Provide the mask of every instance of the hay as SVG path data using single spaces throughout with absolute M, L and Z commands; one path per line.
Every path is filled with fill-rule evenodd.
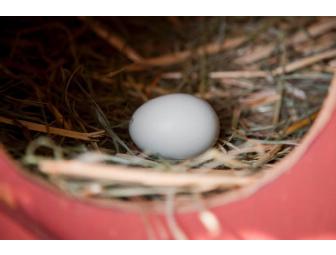
M 10 154 L 24 165 L 31 174 L 37 175 L 66 192 L 75 196 L 105 199 L 117 198 L 128 201 L 151 200 L 165 200 L 168 196 L 167 209 L 172 229 L 177 237 L 184 238 L 184 234 L 178 229 L 171 215 L 174 196 L 196 197 L 201 198 L 224 192 L 257 182 L 266 171 L 272 171 L 272 165 L 286 156 L 300 141 L 315 119 L 328 90 L 334 68 L 332 60 L 336 58 L 335 32 L 336 22 L 334 18 L 289 17 L 269 18 L 180 17 L 156 18 L 39 18 L 0 18 L 3 34 L 1 39 L 0 86 L 0 139 Z M 170 161 L 144 154 L 135 147 L 128 134 L 128 122 L 134 110 L 150 98 L 174 92 L 182 92 L 196 95 L 209 101 L 219 115 L 221 124 L 221 134 L 215 147 L 195 158 L 182 161 Z M 203 221 L 211 220 L 209 229 L 216 229 L 212 215 L 204 214 Z

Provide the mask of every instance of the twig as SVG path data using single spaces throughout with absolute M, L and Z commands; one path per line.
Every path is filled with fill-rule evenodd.
M 58 124 L 63 125 L 67 129 L 71 129 L 71 124 L 69 123 L 68 122 L 58 109 L 50 102 L 47 102 L 47 106 L 51 112 L 54 116 Z M 44 93 L 38 88 L 40 87 L 34 86 L 34 88 L 39 99 L 41 101 L 42 98 L 45 97 Z
M 223 42 L 215 42 L 204 45 L 200 47 L 195 50 L 187 50 L 174 53 L 146 59 L 138 63 L 131 65 L 126 68 L 127 71 L 139 71 L 147 69 L 151 67 L 160 66 L 168 66 L 180 63 L 194 56 L 212 55 L 220 52 L 224 50 L 236 48 L 242 44 L 247 41 L 247 37 L 235 37 L 237 38 L 228 39 Z
M 280 121 L 284 98 L 285 94 L 284 95 L 285 89 L 285 84 L 283 79 L 283 75 L 281 75 L 280 78 L 277 83 L 277 94 L 278 94 L 280 98 L 279 99 L 275 104 L 275 106 L 272 123 L 275 125 Z M 287 48 L 285 43 L 284 42 L 284 35 L 283 33 L 280 37 L 280 45 L 281 53 L 282 53 L 280 57 L 280 65 L 279 70 L 281 67 L 282 72 L 280 73 L 282 74 L 286 72 L 286 68 L 288 61 Z
M 303 44 L 296 45 L 295 47 L 294 47 L 296 51 L 302 53 L 300 54 L 309 55 L 316 53 L 321 52 L 328 49 L 332 48 L 332 47 L 335 43 L 335 35 L 334 31 L 329 33 L 322 36 L 317 40 L 311 40 L 307 41 Z
M 306 32 L 302 31 L 296 33 L 286 42 L 286 46 L 290 46 L 305 42 L 313 37 L 316 37 L 321 35 L 328 31 L 336 28 L 336 19 L 330 19 L 332 20 L 322 21 L 315 24 L 308 28 Z M 257 47 L 251 52 L 235 60 L 235 63 L 242 65 L 246 64 L 250 64 L 256 62 L 269 56 L 273 53 L 277 46 L 275 43 L 269 43 L 271 44 L 261 45 Z
M 311 65 L 322 60 L 332 58 L 336 56 L 336 49 L 332 49 L 332 50 L 327 51 L 311 56 L 300 59 L 288 64 L 283 67 L 281 66 L 273 70 L 272 74 L 275 75 L 280 75 L 284 73 L 289 73 L 303 68 Z
M 266 90 L 254 93 L 245 98 L 240 99 L 239 101 L 243 106 L 244 107 L 252 108 L 252 109 L 263 105 L 270 104 L 276 102 L 280 99 L 280 95 L 273 89 L 268 89 L 270 90 Z
M 238 78 L 264 78 L 270 75 L 270 73 L 265 71 L 253 70 L 240 70 L 236 71 L 222 71 L 210 72 L 209 74 L 209 78 L 214 79 Z M 168 73 L 164 73 L 161 78 L 166 79 L 182 79 L 184 75 L 180 72 L 170 72 Z
M 149 219 L 149 215 L 143 210 L 142 211 L 142 207 L 139 207 L 140 211 L 141 209 L 140 215 L 142 220 L 147 234 L 148 240 L 157 240 L 159 238 L 155 232 L 154 230 L 154 226 Z
M 315 112 L 305 118 L 293 123 L 293 124 L 286 128 L 285 133 L 284 131 L 281 135 L 280 133 L 281 138 L 284 138 L 304 127 L 311 124 L 316 118 L 319 112 Z M 277 144 L 273 146 L 271 150 L 266 153 L 257 161 L 253 164 L 253 167 L 258 168 L 263 165 L 272 160 L 278 152 L 282 149 L 283 145 L 284 144 Z
M 284 84 L 283 80 L 280 80 L 278 85 L 277 86 L 277 94 L 278 98 L 275 102 L 274 112 L 273 114 L 273 118 L 272 122 L 274 126 L 275 125 L 280 121 L 282 108 L 283 104 L 283 99 L 284 93 L 285 87 L 284 89 Z
M 311 56 L 300 59 L 292 62 L 284 66 L 280 66 L 274 69 L 273 71 L 269 72 L 257 70 L 246 70 L 228 71 L 224 71 L 210 72 L 209 77 L 213 79 L 239 78 L 264 78 L 281 75 L 286 73 L 290 73 L 308 66 L 323 60 L 332 58 L 336 56 L 336 48 L 331 50 L 327 51 Z M 183 74 L 179 72 L 170 72 L 162 75 L 162 78 L 167 79 L 181 79 L 183 76 Z
M 125 41 L 122 38 L 103 27 L 102 25 L 88 17 L 79 17 L 79 19 L 80 19 L 88 24 L 92 30 L 94 32 L 113 47 L 115 48 L 125 55 L 131 60 L 135 62 L 139 62 L 143 59 L 134 49 L 127 45 Z
M 277 145 L 273 145 L 269 151 L 261 156 L 253 165 L 254 168 L 258 168 L 264 165 L 268 162 L 271 161 L 282 148 L 284 146 L 281 144 L 275 144 Z
M 286 129 L 280 136 L 282 138 L 284 138 L 300 129 L 301 128 L 310 124 L 315 120 L 318 114 L 318 112 L 314 112 L 306 118 L 305 118 L 294 123 L 288 127 Z M 263 165 L 272 160 L 278 152 L 282 149 L 283 145 L 288 143 L 279 143 L 274 145 L 273 145 L 271 149 L 260 158 L 253 164 L 253 167 L 258 168 Z M 279 138 L 280 137 L 278 135 L 277 138 Z
M 311 114 L 305 118 L 297 121 L 292 124 L 288 127 L 286 129 L 282 136 L 285 137 L 290 136 L 288 135 L 292 134 L 298 130 L 308 125 L 312 124 L 312 123 L 316 118 L 317 117 L 319 112 L 318 111 Z
M 157 194 L 160 195 L 166 195 L 169 188 L 165 187 L 165 188 L 154 187 L 156 188 L 148 187 L 135 187 L 131 186 L 133 187 L 128 187 L 116 188 L 106 189 L 101 192 L 100 196 L 105 198 L 112 197 L 135 197 L 149 195 Z M 181 190 L 177 190 L 177 192 L 175 193 L 187 192 L 186 190 L 182 189 Z
M 210 210 L 207 207 L 200 193 L 194 193 L 194 199 L 199 211 L 198 216 L 199 219 L 202 224 L 207 230 L 211 236 L 215 237 L 219 235 L 221 233 L 222 227 L 219 220 L 215 214 Z
M 186 235 L 180 227 L 177 222 L 174 213 L 174 208 L 175 192 L 173 191 L 171 191 L 167 193 L 166 205 L 165 212 L 166 210 L 166 214 L 167 224 L 169 229 L 171 233 L 176 240 L 186 240 L 188 239 Z
M 73 160 L 54 161 L 50 160 L 46 160 L 39 163 L 39 168 L 42 172 L 50 174 L 79 178 L 86 178 L 109 181 L 116 181 L 130 183 L 134 183 L 151 186 L 176 187 L 194 187 L 211 189 L 217 187 L 235 187 L 247 184 L 254 181 L 254 177 L 245 177 L 243 178 L 231 176 L 227 176 L 223 174 L 207 174 L 187 173 L 165 172 L 159 172 L 155 169 L 134 168 L 129 168 L 122 166 L 110 166 L 102 164 L 96 164 L 84 163 Z
M 270 74 L 270 73 L 265 71 L 251 70 L 244 70 L 242 71 L 228 71 L 220 72 L 222 71 L 215 72 L 211 72 L 209 76 L 213 79 L 233 78 L 265 78 L 269 76 Z
M 3 123 L 11 125 L 17 125 L 22 126 L 30 130 L 40 132 L 57 135 L 87 141 L 92 141 L 104 135 L 105 131 L 102 130 L 88 133 L 84 133 L 60 128 L 50 127 L 46 125 L 36 123 L 22 120 L 14 120 L 4 117 L 0 116 L 0 123 Z

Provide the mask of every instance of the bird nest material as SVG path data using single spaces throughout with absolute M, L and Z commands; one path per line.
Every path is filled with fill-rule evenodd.
M 272 165 L 282 159 L 298 145 L 318 114 L 328 89 L 335 68 L 336 48 L 336 18 L 296 17 L 279 17 L 275 18 L 249 17 L 227 18 L 223 17 L 99 18 L 43 18 L 1 18 L 0 81 L 1 100 L 0 105 L 0 139 L 7 151 L 17 160 L 21 162 L 30 174 L 37 175 L 66 193 L 79 197 L 113 200 L 118 199 L 126 202 L 139 201 L 164 201 L 178 197 L 199 199 L 237 189 L 256 182 L 268 171 L 272 171 Z M 159 157 L 148 156 L 137 149 L 130 139 L 128 132 L 128 122 L 134 110 L 150 98 L 176 92 L 193 94 L 206 100 L 213 106 L 220 118 L 221 132 L 216 145 L 200 156 L 182 161 L 169 161 Z

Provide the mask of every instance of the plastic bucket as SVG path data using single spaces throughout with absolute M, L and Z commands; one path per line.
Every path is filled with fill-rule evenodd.
M 316 121 L 300 145 L 287 157 L 275 166 L 257 185 L 251 186 L 226 194 L 216 196 L 206 201 L 206 205 L 217 218 L 220 226 L 220 231 L 215 234 L 208 231 L 200 221 L 199 212 L 191 206 L 178 207 L 176 218 L 180 227 L 189 239 L 336 239 L 336 105 L 336 80 L 334 77 L 328 96 Z M 0 239 L 145 239 L 154 238 L 161 239 L 174 238 L 167 226 L 167 220 L 165 214 L 156 210 L 149 206 L 127 205 L 118 202 L 104 203 L 77 199 L 60 192 L 38 179 L 28 175 L 6 154 L 5 149 L 0 149 Z

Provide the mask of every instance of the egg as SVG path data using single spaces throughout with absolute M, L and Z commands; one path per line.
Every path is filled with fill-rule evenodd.
M 175 160 L 185 159 L 199 155 L 214 145 L 218 137 L 219 131 L 219 120 L 216 113 L 209 103 L 197 97 L 187 94 L 177 93 L 162 96 L 149 100 L 137 109 L 130 120 L 129 131 L 130 136 L 136 145 L 147 154 L 154 155 L 158 155 L 168 159 L 177 159 Z

